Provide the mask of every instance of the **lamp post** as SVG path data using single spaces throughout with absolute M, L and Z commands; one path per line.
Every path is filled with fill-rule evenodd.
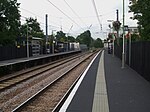
M 54 39 L 55 35 L 54 37 L 54 31 L 55 31 L 57 30 L 52 30 L 52 38 L 53 36 L 52 43 L 52 54 L 54 54 L 54 46 L 55 42 Z
M 125 3 L 124 2 L 126 1 L 123 0 L 123 45 L 122 50 L 123 48 L 122 53 L 122 68 L 126 67 L 125 66 L 125 31 L 124 27 L 125 19 L 125 5 L 124 7 Z

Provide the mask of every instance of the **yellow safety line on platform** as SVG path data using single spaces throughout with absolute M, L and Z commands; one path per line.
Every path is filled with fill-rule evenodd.
M 101 56 L 100 59 L 100 60 L 97 73 L 96 83 L 94 97 L 92 112 L 109 112 L 109 107 L 108 102 L 107 91 L 105 78 L 104 63 L 104 51 L 103 51 Z

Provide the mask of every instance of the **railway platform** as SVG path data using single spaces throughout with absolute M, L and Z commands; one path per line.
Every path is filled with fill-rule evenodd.
M 49 62 L 55 61 L 62 58 L 66 57 L 71 56 L 73 55 L 82 52 L 79 50 L 75 51 L 63 52 L 60 53 L 50 54 L 45 54 L 31 57 L 27 58 L 21 58 L 8 60 L 2 61 L 0 61 L 0 74 L 3 75 L 8 74 L 21 70 L 28 68 L 29 68 L 40 65 L 45 64 Z
M 150 112 L 150 83 L 147 81 L 139 74 L 126 65 L 122 70 L 121 65 L 121 60 L 116 57 L 113 57 L 110 53 L 109 55 L 106 51 L 102 51 L 104 52 L 98 54 L 96 58 L 91 63 L 79 80 L 63 105 L 60 110 L 60 112 Z
M 54 58 L 61 56 L 67 55 L 80 52 L 81 51 L 71 51 L 67 52 L 64 52 L 52 54 L 46 54 L 34 56 L 32 56 L 28 58 L 27 57 L 23 58 L 14 59 L 8 60 L 0 61 L 0 67 L 5 66 L 14 65 L 15 64 L 27 62 L 35 60 L 36 61 L 42 59 L 47 59 L 52 57 L 56 57 Z

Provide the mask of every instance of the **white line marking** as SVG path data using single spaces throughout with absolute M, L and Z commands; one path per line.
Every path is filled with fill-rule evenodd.
M 70 94 L 65 102 L 61 108 L 59 112 L 66 112 L 66 111 L 74 96 L 78 89 L 86 74 L 89 69 L 98 55 L 101 51 L 100 50 L 91 62 L 84 72 L 75 86 Z

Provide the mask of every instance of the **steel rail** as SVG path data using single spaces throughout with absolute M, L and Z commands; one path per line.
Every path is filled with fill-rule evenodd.
M 21 80 L 22 79 L 18 80 L 18 82 L 15 82 L 11 84 L 4 87 L 5 88 L 0 88 L 0 91 L 3 91 L 9 88 L 10 88 L 15 85 L 30 79 L 37 76 L 38 75 L 39 75 L 54 68 L 59 67 L 61 65 L 65 64 L 65 63 L 77 58 L 79 58 L 81 55 L 71 58 L 67 58 L 69 59 L 65 61 L 66 60 L 61 60 L 65 62 L 60 63 L 59 60 L 57 63 L 59 63 L 45 70 L 41 71 L 38 73 L 32 75 L 26 78 Z M 2 81 L 0 81 L 0 83 L 4 83 L 8 82 L 8 81 L 13 79 L 14 78 L 21 77 L 21 75 L 24 75 L 28 73 L 33 72 L 37 70 L 48 66 L 56 63 L 55 61 L 54 63 L 52 63 L 48 65 L 43 66 L 30 71 L 28 71 L 13 77 L 11 77 Z
M 86 68 L 85 68 L 80 74 L 78 77 L 71 86 L 62 98 L 54 108 L 52 111 L 53 112 L 58 112 L 68 97 L 75 86 L 80 78 L 84 72 Z M 102 51 L 101 49 L 100 54 Z
M 30 102 L 36 98 L 37 97 L 39 96 L 37 95 L 43 94 L 41 93 L 47 90 L 45 89 L 49 89 L 47 88 L 53 85 L 66 75 L 70 72 L 77 67 L 86 60 L 92 55 L 94 54 L 91 54 L 91 55 L 87 57 L 81 61 L 79 63 L 75 65 L 71 68 L 66 71 L 66 72 L 62 74 L 54 80 L 47 85 L 32 96 L 25 101 L 19 105 L 14 109 L 10 112 L 18 112 L 25 106 Z

